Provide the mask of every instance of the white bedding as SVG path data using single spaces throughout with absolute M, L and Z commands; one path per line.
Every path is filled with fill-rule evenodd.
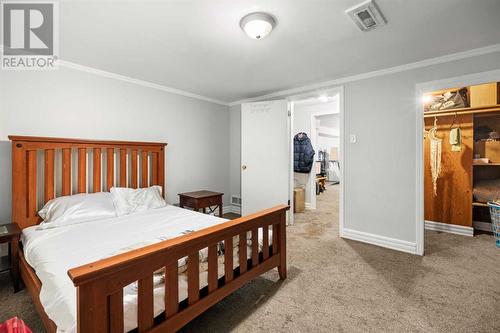
M 123 252 L 132 247 L 138 247 L 176 237 L 187 232 L 194 231 L 225 222 L 226 220 L 168 205 L 165 207 L 114 218 L 46 230 L 35 230 L 36 226 L 23 229 L 22 240 L 26 260 L 35 271 L 42 284 L 40 300 L 47 314 L 56 324 L 59 332 L 76 332 L 76 290 L 67 274 L 69 269 Z M 124 288 L 124 318 L 125 332 L 137 328 L 137 298 L 135 286 L 131 285 Z M 154 288 L 154 309 L 155 317 L 164 311 L 164 288 L 162 284 Z M 184 275 L 179 275 L 179 301 L 187 298 L 187 285 Z M 207 286 L 207 272 L 200 272 L 200 287 Z M 219 260 L 219 277 L 223 275 L 224 269 Z M 234 267 L 238 265 L 237 255 L 234 257 Z M 250 257 L 252 251 L 246 251 Z

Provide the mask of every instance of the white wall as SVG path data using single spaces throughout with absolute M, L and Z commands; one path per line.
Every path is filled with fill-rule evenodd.
M 360 235 L 368 234 L 380 240 L 379 244 L 402 244 L 410 247 L 416 244 L 416 166 L 417 160 L 416 141 L 416 84 L 419 83 L 491 70 L 500 69 L 500 53 L 487 54 L 450 62 L 348 83 L 344 87 L 345 118 L 344 139 L 346 143 L 343 162 L 345 191 L 344 227 Z M 358 143 L 349 144 L 350 133 L 358 135 Z
M 338 148 L 339 146 L 339 137 L 332 137 L 319 134 L 317 138 L 317 146 L 318 150 L 326 150 L 329 154 L 331 148 L 334 147 Z
M 338 113 L 322 116 L 317 117 L 317 139 L 316 143 L 319 150 L 326 150 L 329 154 L 332 147 L 338 148 L 340 143 L 340 114 Z
M 416 84 L 424 82 L 491 70 L 500 68 L 500 52 L 461 60 L 364 80 L 346 84 L 344 88 L 345 100 L 345 126 L 344 139 L 346 143 L 344 158 L 345 198 L 344 226 L 348 229 L 373 235 L 405 242 L 409 245 L 416 243 L 416 201 L 416 166 L 417 162 L 416 139 Z M 357 143 L 351 144 L 348 139 L 350 134 L 357 134 Z
M 241 122 L 241 105 L 239 105 L 230 107 L 230 141 L 229 145 L 230 157 L 230 176 L 229 174 L 230 182 L 230 195 L 240 197 L 241 191 Z
M 166 157 L 166 176 L 167 202 L 178 203 L 177 193 L 199 189 L 206 189 L 224 192 L 224 203 L 229 203 L 230 182 L 229 177 L 229 111 L 228 107 L 177 95 L 125 82 L 61 67 L 58 71 L 1 71 L 0 79 L 0 222 L 10 221 L 11 209 L 11 172 L 10 145 L 7 134 L 79 138 L 168 142 Z

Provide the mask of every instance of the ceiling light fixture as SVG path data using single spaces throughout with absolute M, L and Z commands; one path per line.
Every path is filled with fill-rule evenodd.
M 261 39 L 265 37 L 272 31 L 276 24 L 275 19 L 270 15 L 266 13 L 260 12 L 255 12 L 247 15 L 243 17 L 240 21 L 240 26 L 245 33 L 252 39 Z

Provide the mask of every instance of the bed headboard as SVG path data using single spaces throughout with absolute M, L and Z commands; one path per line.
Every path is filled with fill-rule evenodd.
M 49 200 L 56 197 L 80 193 L 87 193 L 107 191 L 113 186 L 136 188 L 157 185 L 162 186 L 165 197 L 165 149 L 166 143 L 92 140 L 42 137 L 16 136 L 8 136 L 12 143 L 12 220 L 19 225 L 21 229 L 40 223 L 41 220 L 37 214 L 38 210 Z

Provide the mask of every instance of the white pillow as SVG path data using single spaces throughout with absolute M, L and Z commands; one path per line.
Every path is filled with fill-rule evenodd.
M 62 226 L 92 221 L 100 219 L 115 217 L 116 213 L 112 198 L 110 193 L 102 192 L 87 194 L 86 193 L 59 197 L 48 201 L 42 209 L 38 213 L 43 220 L 37 229 L 45 229 L 54 228 Z
M 118 187 L 112 187 L 110 191 L 113 199 L 117 215 L 120 216 L 151 209 L 154 209 L 166 206 L 166 203 L 161 194 L 162 190 L 160 186 L 156 185 L 151 187 L 135 189 Z

